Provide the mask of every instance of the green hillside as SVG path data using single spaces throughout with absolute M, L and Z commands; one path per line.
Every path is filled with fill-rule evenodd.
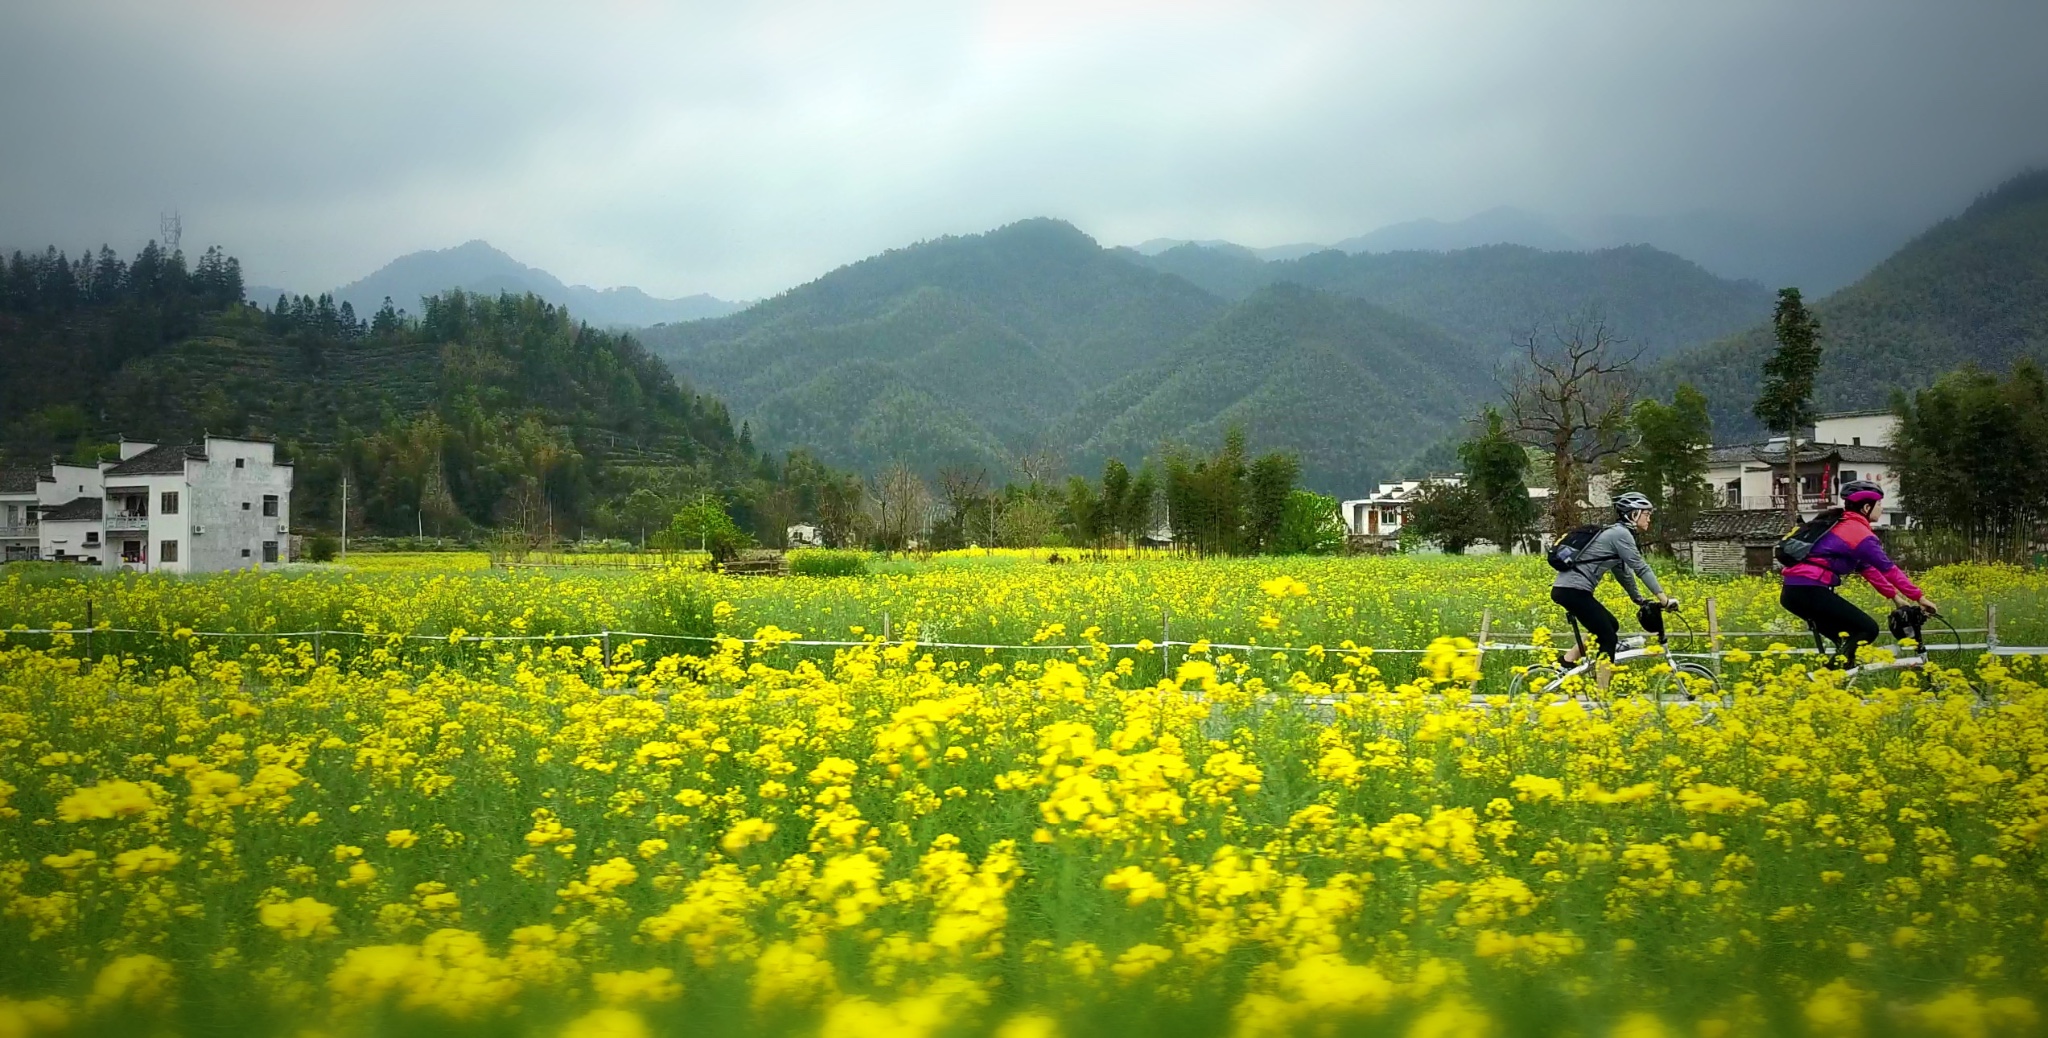
M 810 444 L 827 462 L 872 471 L 901 458 L 928 472 L 955 464 L 1011 473 L 1014 457 L 1050 448 L 1072 468 L 1091 470 L 1110 452 L 1135 462 L 1170 440 L 1211 443 L 1224 424 L 1242 424 L 1258 448 L 1299 451 L 1310 486 L 1346 493 L 1453 430 L 1458 416 L 1489 389 L 1495 365 L 1532 321 L 1598 305 L 1623 332 L 1650 349 L 1727 334 L 1769 313 L 1770 298 L 1759 286 L 1716 279 L 1682 259 L 1645 247 L 1558 254 L 1507 245 L 1442 253 L 1349 256 L 1335 251 L 1269 264 L 1242 250 L 1182 246 L 1155 257 L 1105 248 L 1064 222 L 1033 219 L 981 235 L 941 238 L 855 263 L 728 318 L 649 329 L 645 341 L 681 375 L 728 400 L 767 445 Z
M 1965 362 L 2001 371 L 2023 356 L 2048 359 L 2048 170 L 2016 177 L 1980 198 L 1961 214 L 1924 232 L 1861 280 L 1811 306 L 1821 324 L 1824 352 L 1815 398 L 1824 411 L 1884 406 L 1893 390 L 1920 388 Z M 1767 322 L 1669 360 L 1657 374 L 1663 384 L 1690 381 L 1707 393 L 1713 407 L 1718 436 L 1760 432 L 1751 412 L 1763 362 L 1774 345 Z
M 1291 261 L 1263 262 L 1245 253 L 1185 245 L 1148 257 L 1126 250 L 1124 254 L 1135 262 L 1175 274 L 1227 299 L 1241 299 L 1262 285 L 1286 281 L 1362 299 L 1432 325 L 1462 341 L 1501 353 L 1535 322 L 1593 307 L 1602 311 L 1613 328 L 1652 358 L 1725 336 L 1769 315 L 1773 297 L 1762 285 L 1716 277 L 1688 260 L 1643 244 L 1585 252 L 1552 252 L 1516 245 L 1494 245 L 1443 252 L 1417 251 L 1353 255 L 1331 249 Z
M 1007 456 L 1045 446 L 1081 397 L 1157 360 L 1224 309 L 1224 303 L 1181 279 L 1132 265 L 1064 222 L 1033 219 L 980 235 L 949 237 L 890 252 L 850 265 L 728 318 L 652 328 L 643 333 L 649 346 L 687 378 L 713 389 L 749 418 L 767 445 L 811 444 L 826 461 L 873 471 L 900 457 L 931 470 L 950 463 L 1005 469 Z
M 1131 458 L 1157 453 L 1161 443 L 1204 444 L 1216 441 L 1228 426 L 1241 426 L 1254 444 L 1298 451 L 1305 485 L 1338 493 L 1360 489 L 1452 427 L 1492 390 L 1492 364 L 1479 352 L 1422 323 L 1367 303 L 1287 283 L 1260 289 L 1150 369 L 1130 375 L 1093 402 L 1101 413 L 1070 425 L 1084 439 L 1076 451 L 1085 466 L 1109 455 Z
M 706 488 L 754 498 L 774 471 L 735 428 L 723 403 L 691 392 L 630 337 L 599 331 L 531 295 L 488 298 L 454 292 L 426 299 L 416 320 L 385 310 L 366 323 L 330 300 L 301 297 L 268 311 L 242 302 L 238 267 L 211 251 L 195 270 L 151 247 L 129 265 L 103 254 L 74 262 L 57 253 L 14 257 L 0 276 L 0 366 L 34 375 L 4 380 L 0 452 L 30 465 L 60 454 L 88 458 L 116 437 L 188 443 L 209 433 L 274 438 L 298 464 L 294 517 L 317 526 L 339 521 L 337 485 L 344 470 L 353 477 L 352 523 L 404 533 L 431 525 L 446 533 L 511 524 L 619 533 L 665 522 L 677 498 Z

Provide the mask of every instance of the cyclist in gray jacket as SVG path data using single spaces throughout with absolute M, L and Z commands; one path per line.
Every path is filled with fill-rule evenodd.
M 1594 636 L 1598 648 L 1610 662 L 1618 651 L 1619 620 L 1593 595 L 1600 581 L 1610 570 L 1633 602 L 1645 604 L 1635 580 L 1638 576 L 1666 609 L 1677 609 L 1677 601 L 1664 592 L 1655 574 L 1638 549 L 1633 533 L 1649 529 L 1654 505 L 1640 493 L 1628 492 L 1613 499 L 1617 522 L 1600 531 L 1578 555 L 1572 566 L 1554 578 L 1551 599 Z M 1566 666 L 1576 665 L 1587 653 L 1583 639 L 1563 656 Z

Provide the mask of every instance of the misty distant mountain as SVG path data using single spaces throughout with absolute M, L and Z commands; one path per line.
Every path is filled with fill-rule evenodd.
M 1540 216 L 1502 205 L 1457 221 L 1422 219 L 1400 222 L 1330 244 L 1296 243 L 1267 247 L 1249 247 L 1223 240 L 1155 238 L 1131 247 L 1131 251 L 1147 257 L 1190 245 L 1243 258 L 1271 262 L 1287 262 L 1332 249 L 1347 253 L 1377 253 L 1401 251 L 1451 251 L 1496 244 L 1514 244 L 1547 251 L 1571 251 L 1586 248 L 1583 243 Z
M 1644 242 L 1686 257 L 1719 276 L 1755 280 L 1773 289 L 1793 285 L 1816 299 L 1862 278 L 1912 237 L 1914 227 L 1887 221 L 1844 223 L 1777 220 L 1718 211 L 1696 211 L 1667 217 L 1611 216 L 1585 220 L 1574 227 L 1581 238 L 1598 247 Z
M 1445 252 L 1499 244 L 1518 245 L 1545 251 L 1585 251 L 1645 244 L 1690 260 L 1714 275 L 1727 279 L 1755 281 L 1769 288 L 1797 286 L 1814 298 L 1836 291 L 1868 273 L 1912 236 L 1913 227 L 1893 221 L 1833 222 L 1812 219 L 1786 220 L 1706 210 L 1663 216 L 1610 215 L 1560 220 L 1502 205 L 1454 222 L 1425 219 L 1404 221 L 1328 245 L 1296 244 L 1257 248 L 1221 240 L 1155 238 L 1130 248 L 1141 256 L 1156 257 L 1185 246 L 1194 246 L 1238 260 L 1286 262 L 1331 249 L 1351 254 L 1412 251 Z
M 1394 224 L 1335 243 L 1334 248 L 1347 253 L 1379 253 L 1403 251 L 1451 251 L 1498 244 L 1519 245 L 1547 251 L 1573 251 L 1585 248 L 1584 244 L 1537 215 L 1502 205 L 1461 220 L 1446 222 L 1433 219 L 1419 219 Z
M 1921 233 L 1855 283 L 1816 302 L 1807 297 L 1821 328 L 1822 364 L 1815 386 L 1816 401 L 1823 411 L 1885 406 L 1894 390 L 1914 390 L 1965 364 L 2002 372 L 2022 357 L 2048 364 L 2048 170 L 2019 176 L 1986 194 L 1961 213 Z M 1690 381 L 1709 397 L 1718 438 L 1727 439 L 1761 431 L 1750 410 L 1761 382 L 1761 367 L 1775 345 L 1768 321 L 1668 360 L 1658 374 L 1663 386 Z
M 1164 238 L 1153 238 L 1129 249 L 1141 255 L 1152 256 L 1183 246 L 1194 246 L 1242 258 L 1264 261 L 1287 261 L 1328 249 L 1332 246 L 1312 243 L 1297 243 L 1258 248 L 1249 247 L 1222 240 L 1195 240 Z
M 635 287 L 603 289 L 567 285 L 546 271 L 524 265 L 480 239 L 453 248 L 417 252 L 398 258 L 366 277 L 333 291 L 337 302 L 350 302 L 358 315 L 367 318 L 388 296 L 400 309 L 417 310 L 420 298 L 453 289 L 488 295 L 530 293 L 568 308 L 573 318 L 595 326 L 632 328 L 725 316 L 741 309 L 743 305 L 700 294 L 678 299 L 653 298 Z M 275 296 L 252 294 L 252 298 L 267 305 Z
M 1182 277 L 1225 299 L 1239 300 L 1270 284 L 1292 283 L 1366 301 L 1433 326 L 1463 342 L 1501 353 L 1534 324 L 1593 309 L 1602 312 L 1613 330 L 1655 357 L 1731 334 L 1770 314 L 1771 293 L 1758 283 L 1716 277 L 1690 261 L 1646 245 L 1588 251 L 1544 251 L 1524 246 L 1500 244 L 1456 250 L 1350 254 L 1333 249 L 1286 262 L 1262 262 L 1237 253 L 1189 244 L 1147 257 L 1130 250 L 1118 250 L 1132 261 Z

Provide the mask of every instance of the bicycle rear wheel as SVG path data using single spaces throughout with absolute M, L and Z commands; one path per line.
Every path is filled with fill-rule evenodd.
M 1654 693 L 1660 702 L 1682 702 L 1695 701 L 1703 696 L 1718 694 L 1720 687 L 1719 681 L 1710 668 L 1699 662 L 1686 660 L 1672 662 L 1669 673 L 1660 675 L 1654 686 Z

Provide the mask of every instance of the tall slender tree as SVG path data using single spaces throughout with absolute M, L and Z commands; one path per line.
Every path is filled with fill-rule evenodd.
M 1458 452 L 1466 471 L 1467 481 L 1483 507 L 1486 536 L 1505 552 L 1510 552 L 1533 532 L 1539 512 L 1529 493 L 1526 478 L 1529 467 L 1528 452 L 1508 433 L 1503 416 L 1489 404 L 1481 414 L 1478 433 L 1459 447 Z
M 1799 431 L 1817 417 L 1812 399 L 1815 378 L 1821 361 L 1820 325 L 1804 305 L 1800 290 L 1794 287 L 1781 288 L 1773 318 L 1774 333 L 1778 347 L 1764 365 L 1764 386 L 1752 412 L 1771 430 L 1787 436 L 1787 488 L 1785 506 L 1788 517 L 1794 524 L 1800 520 L 1798 463 Z
M 1651 540 L 1668 553 L 1674 540 L 1689 534 L 1694 519 L 1710 500 L 1712 491 L 1706 480 L 1712 432 L 1706 397 L 1688 383 L 1679 385 L 1670 404 L 1651 399 L 1640 401 L 1630 414 L 1636 442 L 1622 457 L 1623 487 L 1644 494 L 1656 507 L 1656 520 L 1650 532 Z

